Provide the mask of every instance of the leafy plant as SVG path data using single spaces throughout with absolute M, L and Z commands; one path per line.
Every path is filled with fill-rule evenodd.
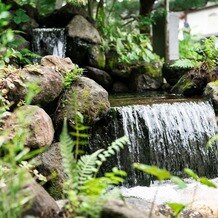
M 108 41 L 105 47 L 109 50 L 115 50 L 118 55 L 118 59 L 120 63 L 124 63 L 130 65 L 134 65 L 142 63 L 162 63 L 161 59 L 158 55 L 153 52 L 151 42 L 149 38 L 145 35 L 136 33 L 129 33 L 123 32 L 119 29 L 117 29 L 117 33 L 116 36 L 110 36 Z
M 195 40 L 189 33 L 185 38 L 185 39 L 180 42 L 180 59 L 175 62 L 175 63 L 171 65 L 172 67 L 185 68 L 196 68 L 200 69 L 204 64 L 207 67 L 209 72 L 212 73 L 216 66 L 218 53 L 218 49 L 215 48 L 215 40 L 216 40 L 215 36 L 211 36 L 210 38 L 206 38 L 201 41 L 202 42 Z
M 15 13 L 13 19 L 13 21 L 17 24 L 28 22 L 30 19 L 29 17 L 23 9 L 18 9 Z
M 116 152 L 119 152 L 128 141 L 129 140 L 125 137 L 116 140 L 107 150 L 101 149 L 91 154 L 80 155 L 80 149 L 77 147 L 80 146 L 80 138 L 85 139 L 87 135 L 79 132 L 87 127 L 83 127 L 80 123 L 80 128 L 76 127 L 77 131 L 71 134 L 76 138 L 72 141 L 70 136 L 68 134 L 66 120 L 64 121 L 63 130 L 60 139 L 60 144 L 61 154 L 63 158 L 63 165 L 65 173 L 68 175 L 68 179 L 64 187 L 64 191 L 69 201 L 67 208 L 68 213 L 77 216 L 85 216 L 98 217 L 100 211 L 102 207 L 108 199 L 109 195 L 107 192 L 107 188 L 120 183 L 123 182 L 123 176 L 126 176 L 125 172 L 122 171 L 115 168 L 110 173 L 106 173 L 104 177 L 97 177 L 97 173 L 102 165 L 110 156 L 115 155 Z M 81 114 L 76 113 L 79 118 L 76 122 L 81 122 Z
M 78 64 L 77 66 L 76 64 L 74 69 L 70 71 L 65 73 L 64 76 L 64 86 L 66 89 L 70 88 L 71 84 L 79 77 L 83 74 L 84 70 L 83 68 L 79 68 Z
M 25 114 L 20 112 L 21 113 L 17 113 L 17 124 L 14 128 L 14 134 L 15 135 L 11 136 L 10 131 L 4 129 L 0 127 L 0 192 L 0 217 L 9 218 L 14 218 L 21 217 L 22 212 L 28 207 L 31 200 L 33 196 L 30 192 L 26 187 L 33 178 L 29 175 L 32 174 L 36 178 L 45 182 L 45 178 L 34 169 L 35 166 L 25 161 L 30 159 L 36 155 L 42 152 L 42 149 L 32 151 L 28 148 L 24 146 L 27 137 L 29 133 L 25 127 Z M 2 106 L 0 109 L 0 124 L 5 121 L 3 119 L 9 112 L 7 107 Z M 32 86 L 29 86 L 29 94 L 26 98 L 29 104 L 35 92 L 32 88 Z
M 30 64 L 32 59 L 35 58 L 40 57 L 27 49 L 20 49 L 22 50 L 16 49 L 23 43 L 21 39 L 18 39 L 14 36 L 19 32 L 7 27 L 7 26 L 13 18 L 17 23 L 26 22 L 28 21 L 27 15 L 26 15 L 24 10 L 18 9 L 15 14 L 14 17 L 9 13 L 10 6 L 7 5 L 0 2 L 0 67 L 10 63 L 12 60 L 16 60 L 16 64 L 24 65 L 26 64 Z

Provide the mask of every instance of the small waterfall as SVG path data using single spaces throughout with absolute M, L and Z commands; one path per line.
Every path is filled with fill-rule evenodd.
M 135 171 L 131 167 L 132 163 L 137 162 L 155 165 L 168 170 L 177 175 L 182 175 L 182 171 L 184 167 L 188 167 L 194 170 L 200 175 L 211 177 L 218 175 L 218 155 L 215 147 L 208 149 L 205 146 L 209 138 L 217 133 L 217 126 L 214 111 L 212 107 L 208 101 L 203 101 L 199 102 L 180 102 L 171 104 L 167 103 L 148 105 L 140 105 L 120 107 L 116 107 L 112 108 L 108 115 L 93 128 L 93 132 L 90 141 L 91 147 L 100 148 L 102 145 L 111 143 L 114 139 L 126 134 L 130 138 L 130 143 L 113 162 L 121 168 L 127 171 L 129 175 L 128 179 L 128 183 L 132 185 L 144 185 L 148 183 L 148 177 Z M 110 164 L 105 168 L 109 169 Z
M 53 55 L 61 57 L 65 57 L 66 48 L 66 44 L 65 29 L 61 28 L 62 29 L 52 28 L 35 28 L 37 29 L 33 29 L 33 38 L 32 42 L 33 46 L 33 51 L 42 56 L 49 55 Z

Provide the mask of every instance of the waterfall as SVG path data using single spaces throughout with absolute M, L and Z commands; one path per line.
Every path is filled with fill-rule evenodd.
M 53 55 L 61 57 L 65 57 L 66 47 L 65 29 L 49 28 L 35 28 L 37 29 L 33 29 L 33 37 L 32 41 L 33 47 L 33 51 L 38 54 L 42 56 L 49 55 Z
M 208 101 L 184 102 L 167 103 L 148 105 L 141 105 L 118 107 L 113 107 L 105 118 L 94 126 L 92 135 L 90 141 L 91 147 L 100 148 L 104 143 L 109 144 L 116 138 L 126 134 L 129 137 L 130 143 L 112 162 L 128 172 L 129 176 L 127 179 L 129 184 L 134 185 L 144 185 L 148 183 L 148 177 L 137 172 L 131 168 L 132 163 L 137 162 L 155 165 L 167 169 L 176 175 L 182 175 L 183 168 L 188 167 L 194 170 L 200 175 L 211 177 L 218 175 L 218 156 L 215 146 L 209 149 L 205 147 L 206 143 L 210 137 L 216 134 L 217 128 L 214 111 L 211 105 Z M 110 165 L 105 168 L 109 169 Z

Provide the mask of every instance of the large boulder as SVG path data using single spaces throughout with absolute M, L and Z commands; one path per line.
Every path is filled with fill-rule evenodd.
M 67 90 L 60 100 L 59 106 L 55 115 L 56 124 L 61 124 L 65 116 L 72 126 L 73 125 L 75 116 L 75 112 L 78 111 L 83 115 L 86 121 L 90 124 L 100 118 L 103 114 L 107 112 L 110 106 L 108 99 L 108 93 L 103 87 L 99 85 L 94 81 L 88 78 L 84 77 L 80 77 L 73 83 L 69 90 Z
M 171 92 L 176 92 L 185 96 L 200 96 L 202 95 L 207 84 L 211 79 L 210 74 L 207 70 L 203 69 L 195 69 L 197 70 L 192 70 L 187 73 L 181 77 L 174 87 L 171 90 Z
M 102 70 L 92 67 L 88 67 L 90 66 L 86 67 L 86 71 L 84 73 L 85 75 L 91 79 L 92 79 L 102 86 L 104 88 L 107 90 L 110 90 L 112 86 L 112 79 L 110 75 L 106 72 Z
M 68 36 L 72 38 L 79 38 L 92 43 L 96 44 L 100 44 L 102 40 L 100 35 L 96 28 L 86 19 L 82 16 L 80 15 L 76 15 L 70 22 L 67 27 Z
M 14 113 L 13 113 L 9 116 L 6 119 L 4 123 L 3 129 L 7 131 L 8 129 L 9 133 L 9 138 L 6 139 L 6 140 L 14 137 L 19 129 L 23 128 L 27 131 L 25 141 L 25 145 L 30 148 L 39 148 L 44 146 L 51 145 L 54 135 L 54 130 L 53 125 L 51 119 L 45 111 L 37 106 L 27 105 L 19 107 Z
M 204 91 L 204 96 L 208 97 L 212 99 L 212 104 L 213 102 L 214 109 L 217 115 L 218 111 L 218 79 L 217 81 L 208 83 Z
M 22 212 L 22 217 L 29 217 L 48 218 L 58 218 L 59 208 L 57 204 L 54 199 L 50 196 L 44 188 L 34 181 L 34 179 L 31 179 L 29 183 L 26 187 L 26 190 L 32 195 L 32 199 L 31 199 L 29 204 L 27 205 L 27 209 L 24 209 L 23 214 Z
M 48 56 L 44 56 L 41 60 L 41 65 L 46 67 L 50 67 L 57 71 L 62 73 L 63 74 L 67 72 L 72 71 L 74 68 L 75 70 L 75 65 L 71 60 L 70 58 L 62 58 L 57 56 L 51 55 L 46 55 Z
M 101 218 L 112 218 L 110 217 L 117 218 L 142 218 L 149 217 L 149 214 L 146 214 L 144 213 L 139 209 L 135 207 L 134 206 L 122 201 L 112 200 L 114 201 L 109 201 L 103 208 L 102 212 L 101 213 Z M 152 218 L 154 218 L 157 216 L 152 216 Z
M 99 33 L 95 27 L 86 19 L 82 16 L 80 15 L 76 15 L 70 22 L 67 27 L 67 44 L 68 44 L 66 52 L 67 56 L 70 57 L 73 62 L 81 66 L 88 66 L 86 65 L 92 66 L 98 68 L 104 68 L 105 64 L 105 56 L 100 46 L 102 42 L 102 39 Z
M 184 68 L 173 66 L 173 65 L 175 61 L 170 61 L 172 62 L 168 62 L 163 65 L 162 72 L 163 76 L 166 80 L 169 85 L 173 86 L 178 82 L 181 77 L 191 70 L 190 68 Z
M 150 65 L 146 64 L 148 65 L 143 65 L 135 67 L 132 68 L 132 70 L 130 78 L 130 82 L 129 82 L 131 90 L 137 92 L 143 92 L 147 90 L 156 90 L 160 88 L 163 82 L 163 80 L 161 70 L 161 66 Z
M 17 103 L 20 101 L 24 100 L 28 92 L 27 86 L 30 84 L 35 84 L 39 87 L 39 92 L 33 97 L 32 102 L 34 104 L 46 105 L 48 103 L 52 101 L 57 97 L 58 97 L 61 92 L 63 88 L 63 80 L 61 74 L 55 70 L 51 68 L 38 65 L 29 65 L 22 69 L 7 69 L 4 76 L 0 81 L 0 90 L 3 91 L 3 94 L 9 101 Z
M 55 177 L 46 183 L 47 190 L 50 194 L 50 195 L 56 199 L 61 199 L 63 192 L 63 185 L 64 181 L 66 181 L 67 176 L 64 172 L 64 171 L 62 163 L 62 157 L 60 151 L 60 145 L 59 143 L 55 143 L 50 146 L 49 146 L 48 150 L 39 155 L 35 158 L 35 160 L 37 164 L 37 169 L 42 175 L 50 177 L 52 174 Z

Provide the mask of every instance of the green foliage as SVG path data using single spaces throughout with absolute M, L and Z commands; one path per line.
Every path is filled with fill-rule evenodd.
M 161 169 L 155 166 L 151 166 L 142 164 L 134 164 L 134 168 L 135 168 L 146 173 L 154 176 L 157 177 L 158 180 L 162 180 L 169 179 L 171 175 L 167 170 L 163 169 Z
M 28 207 L 31 200 L 33 196 L 26 187 L 31 183 L 33 178 L 29 175 L 31 174 L 38 179 L 45 181 L 45 177 L 41 175 L 35 170 L 33 165 L 23 160 L 28 160 L 33 157 L 40 152 L 42 152 L 42 149 L 31 152 L 30 153 L 30 149 L 25 147 L 26 136 L 27 137 L 29 133 L 25 127 L 25 113 L 17 113 L 17 127 L 11 127 L 14 128 L 14 132 L 13 137 L 10 133 L 10 130 L 5 130 L 0 128 L 0 178 L 0 217 L 9 218 L 14 218 L 21 217 L 21 213 Z M 5 113 L 8 113 L 6 108 L 1 108 L 0 117 L 3 118 Z M 30 87 L 30 92 L 32 92 L 31 89 Z
M 17 3 L 21 5 L 30 5 L 38 10 L 38 12 L 42 15 L 48 14 L 48 13 L 52 12 L 55 8 L 55 4 L 56 0 L 36 0 L 38 1 L 34 0 L 16 0 Z
M 13 19 L 13 21 L 17 24 L 28 22 L 30 19 L 29 17 L 23 9 L 18 9 L 15 13 Z
M 167 203 L 167 204 L 172 210 L 174 214 L 173 218 L 174 217 L 178 217 L 179 214 L 185 209 L 185 205 L 177 203 Z
M 217 185 L 205 177 L 200 177 L 190 169 L 189 168 L 185 168 L 184 171 L 188 176 L 204 185 L 209 186 L 207 187 L 217 188 Z
M 146 36 L 142 34 L 132 33 L 127 33 L 120 31 L 122 30 L 117 29 L 117 33 L 116 36 L 110 35 L 108 43 L 107 41 L 106 48 L 109 49 L 114 50 L 118 53 L 119 62 L 122 63 L 130 65 L 135 65 L 141 63 L 162 63 L 162 61 L 159 56 L 155 54 L 152 50 L 152 47 L 150 39 Z
M 70 88 L 70 87 L 75 80 L 83 74 L 84 70 L 83 68 L 79 68 L 76 64 L 74 69 L 70 71 L 65 73 L 64 76 L 64 86 L 66 89 Z
M 126 176 L 125 172 L 119 170 L 115 167 L 110 173 L 106 173 L 104 177 L 96 177 L 99 170 L 103 163 L 111 156 L 120 151 L 120 150 L 128 141 L 127 137 L 122 137 L 114 142 L 105 150 L 101 149 L 89 155 L 82 155 L 78 146 L 83 146 L 84 144 L 80 145 L 80 138 L 85 139 L 87 135 L 79 132 L 86 129 L 86 127 L 82 127 L 81 119 L 75 121 L 75 123 L 80 121 L 80 125 L 76 125 L 75 130 L 72 134 L 74 138 L 73 142 L 68 134 L 66 120 L 64 121 L 63 130 L 61 134 L 60 142 L 61 154 L 63 158 L 63 165 L 65 173 L 68 175 L 68 180 L 65 185 L 64 191 L 67 196 L 69 203 L 67 207 L 68 212 L 77 216 L 85 216 L 98 217 L 100 210 L 105 203 L 108 199 L 108 195 L 106 191 L 109 186 L 118 184 L 123 182 L 123 176 Z M 80 116 L 77 117 L 81 117 L 81 114 L 76 113 Z
M 201 8 L 205 6 L 207 2 L 206 0 L 191 0 L 193 1 L 187 0 L 174 0 L 170 1 L 170 10 L 177 11 L 181 11 L 189 9 L 194 9 Z
M 74 5 L 84 5 L 88 3 L 88 0 L 67 0 L 66 2 L 70 3 Z
M 196 67 L 199 67 L 197 62 L 193 60 L 187 59 L 181 59 L 177 60 L 173 65 L 172 63 L 171 67 L 186 69 L 186 68 L 188 69 L 192 69 Z
M 213 145 L 217 142 L 218 138 L 218 134 L 215 134 L 214 136 L 210 138 L 206 145 L 207 148 L 211 147 Z M 218 82 L 213 82 L 217 85 L 218 85 Z
M 20 45 L 22 45 L 23 41 L 22 40 L 15 37 L 15 36 L 18 32 L 11 29 L 6 26 L 11 22 L 12 18 L 15 22 L 19 23 L 23 22 L 27 22 L 29 18 L 27 16 L 23 10 L 19 9 L 16 11 L 14 16 L 13 18 L 9 12 L 10 7 L 0 2 L 0 67 L 5 66 L 3 65 L 8 64 L 15 59 L 14 63 L 21 65 L 30 64 L 32 59 L 38 57 L 40 57 L 29 50 L 27 49 L 18 49 Z
M 215 43 L 216 37 L 214 36 L 209 37 L 211 38 L 206 38 L 201 41 L 201 42 L 194 39 L 188 34 L 185 39 L 180 42 L 180 59 L 175 62 L 175 63 L 171 65 L 172 67 L 185 68 L 198 68 L 200 69 L 204 64 L 208 69 L 211 74 L 214 69 L 215 69 L 217 61 L 218 53 L 218 49 L 215 49 Z

